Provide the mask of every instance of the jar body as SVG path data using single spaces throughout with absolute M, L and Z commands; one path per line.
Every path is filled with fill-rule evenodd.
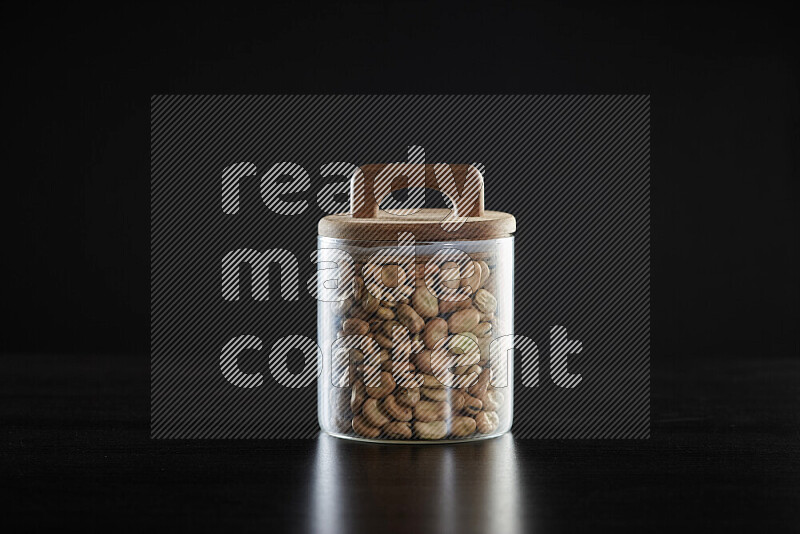
M 513 417 L 513 304 L 514 236 L 480 241 L 421 242 L 395 247 L 386 242 L 357 242 L 318 237 L 318 262 L 326 268 L 317 276 L 318 320 L 318 342 L 323 358 L 318 384 L 318 418 L 322 430 L 339 437 L 385 442 L 434 442 L 482 439 L 501 435 L 511 428 Z

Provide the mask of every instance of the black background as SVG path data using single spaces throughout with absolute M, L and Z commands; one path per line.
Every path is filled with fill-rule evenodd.
M 640 526 L 652 519 L 724 518 L 743 512 L 788 526 L 796 506 L 798 337 L 797 191 L 799 124 L 796 22 L 788 6 L 684 3 L 568 6 L 553 1 L 521 7 L 458 4 L 436 8 L 425 2 L 396 5 L 332 2 L 321 6 L 263 3 L 252 11 L 221 2 L 211 6 L 17 5 L 4 13 L 6 158 L 3 353 L 15 358 L 5 378 L 3 421 L 10 429 L 4 446 L 16 446 L 10 488 L 34 516 L 58 500 L 63 510 L 96 509 L 68 484 L 85 484 L 96 501 L 132 498 L 146 503 L 159 483 L 179 491 L 196 482 L 224 483 L 224 472 L 249 473 L 233 459 L 237 450 L 253 462 L 260 456 L 246 445 L 161 445 L 147 442 L 149 319 L 149 98 L 154 93 L 571 93 L 652 94 L 652 308 L 653 440 L 645 444 L 584 446 L 546 444 L 526 454 L 554 467 L 544 475 L 527 464 L 521 470 L 562 488 L 545 501 L 551 513 L 588 519 L 563 504 L 573 497 L 563 484 L 582 485 L 577 465 L 607 480 L 624 481 L 641 474 L 653 483 L 647 491 L 632 483 L 627 499 L 651 499 L 631 516 Z M 580 509 L 608 526 L 626 524 L 600 499 Z M 280 452 L 289 466 L 304 466 L 309 461 L 303 445 Z M 215 496 L 191 494 L 174 505 L 180 510 Z M 260 467 L 260 476 L 292 480 L 290 471 Z M 123 385 L 116 394 L 103 378 L 109 373 Z M 54 353 L 45 362 L 16 354 Z M 147 516 L 126 508 L 137 525 Z M 592 457 L 601 459 L 606 467 L 593 469 Z M 303 495 L 302 480 L 288 484 Z M 577 459 L 565 466 L 562 455 Z

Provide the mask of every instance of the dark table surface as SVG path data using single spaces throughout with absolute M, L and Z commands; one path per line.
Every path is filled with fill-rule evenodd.
M 430 446 L 382 446 L 343 441 L 322 435 L 310 441 L 156 441 L 149 438 L 149 365 L 148 356 L 10 356 L 0 379 L 2 438 L 0 465 L 4 524 L 19 527 L 9 531 L 80 527 L 84 530 L 138 530 L 173 527 L 183 530 L 365 532 L 542 532 L 588 530 L 797 531 L 800 525 L 800 362 L 796 357 L 765 361 L 756 357 L 698 362 L 653 361 L 650 440 L 520 440 L 510 435 L 484 442 Z

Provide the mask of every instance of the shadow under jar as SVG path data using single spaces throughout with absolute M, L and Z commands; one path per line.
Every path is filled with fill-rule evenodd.
M 363 166 L 351 181 L 351 214 L 325 216 L 319 223 L 317 292 L 318 304 L 318 342 L 323 355 L 322 370 L 318 383 L 318 415 L 321 428 L 334 436 L 380 442 L 442 442 L 480 439 L 498 436 L 510 430 L 513 416 L 513 360 L 509 351 L 513 344 L 513 276 L 515 219 L 511 214 L 483 210 L 483 178 L 473 166 L 465 165 L 384 164 Z M 454 209 L 379 210 L 380 202 L 395 190 L 420 186 L 441 191 L 453 201 Z

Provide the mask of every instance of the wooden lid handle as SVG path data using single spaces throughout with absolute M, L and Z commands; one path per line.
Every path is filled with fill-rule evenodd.
M 452 200 L 456 217 L 480 217 L 484 215 L 484 190 L 483 179 L 480 173 L 474 166 L 465 164 L 422 164 L 397 163 L 393 164 L 376 164 L 362 165 L 351 179 L 351 215 L 355 218 L 377 218 L 380 203 L 392 192 L 409 188 L 423 187 L 440 191 Z

